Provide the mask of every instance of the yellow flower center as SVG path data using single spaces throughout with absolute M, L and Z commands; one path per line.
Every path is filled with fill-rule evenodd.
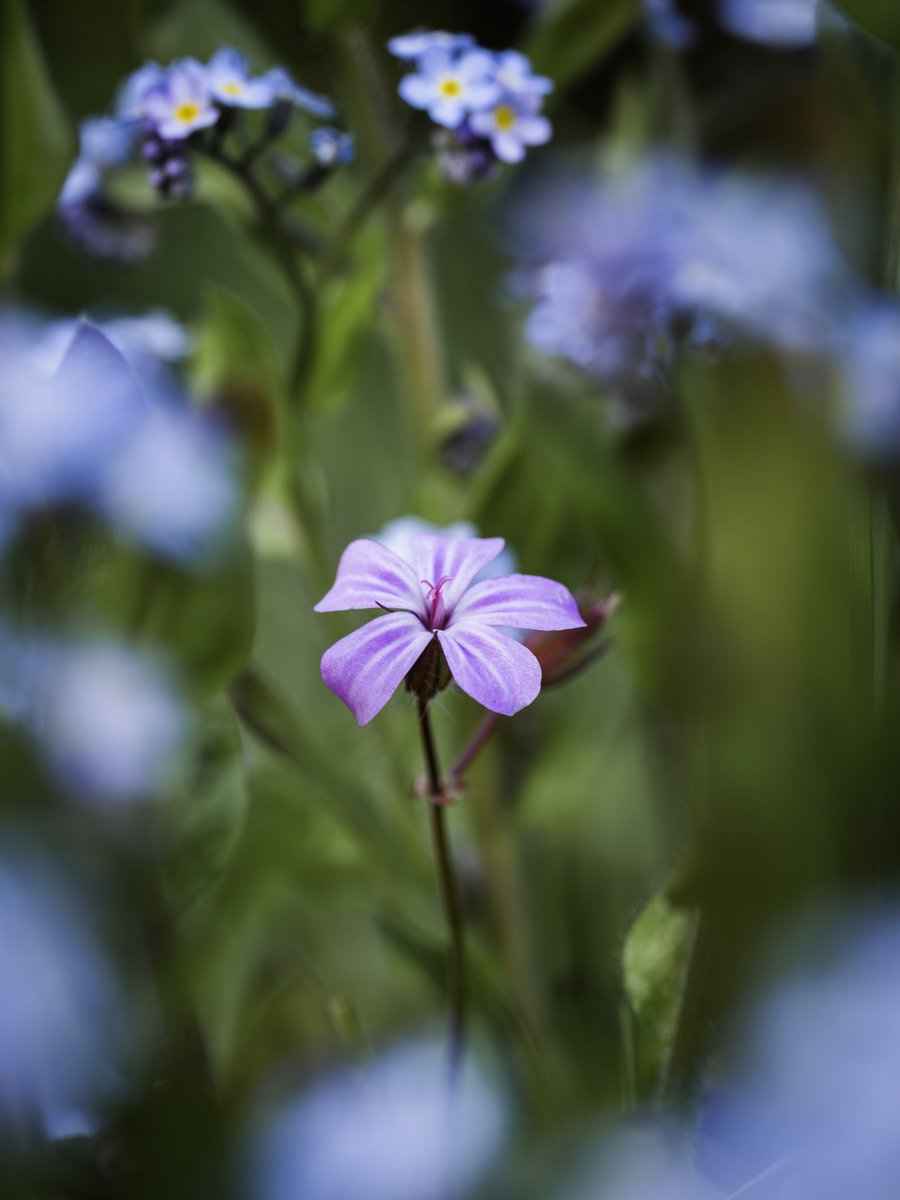
M 516 114 L 514 110 L 507 105 L 501 105 L 495 109 L 495 119 L 498 129 L 505 131 L 510 129 L 514 126 L 516 119 Z
M 440 91 L 443 96 L 452 98 L 458 96 L 462 89 L 460 84 L 456 79 L 450 78 L 446 78 L 440 85 Z
M 230 95 L 240 95 L 242 91 L 241 85 L 237 83 L 227 83 L 223 85 L 222 90 Z
M 199 114 L 200 110 L 197 104 L 190 102 L 179 104 L 175 110 L 175 115 L 176 119 L 184 123 L 188 123 L 195 119 Z

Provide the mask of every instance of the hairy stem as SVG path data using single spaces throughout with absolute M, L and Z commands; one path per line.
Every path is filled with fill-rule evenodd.
M 319 266 L 319 282 L 325 281 L 340 264 L 343 257 L 357 233 L 377 207 L 381 200 L 389 194 L 413 159 L 416 146 L 412 138 L 408 138 L 397 146 L 391 155 L 384 161 L 338 226 L 333 235 L 327 250 Z
M 475 733 L 466 747 L 451 767 L 449 778 L 450 782 L 458 782 L 468 769 L 479 754 L 499 723 L 500 718 L 498 713 L 486 712 Z
M 240 181 L 254 205 L 260 225 L 269 240 L 280 268 L 297 304 L 299 319 L 295 350 L 289 377 L 289 391 L 294 402 L 299 405 L 302 401 L 304 388 L 311 372 L 318 324 L 318 306 L 314 290 L 310 285 L 297 257 L 296 248 L 282 222 L 277 206 L 255 176 L 249 163 L 243 158 L 234 158 L 213 142 L 205 148 L 207 155 L 231 171 Z
M 298 258 L 297 249 L 275 203 L 244 160 L 232 157 L 217 144 L 211 143 L 204 148 L 207 155 L 231 171 L 241 182 L 255 207 L 260 225 L 296 302 L 299 318 L 293 359 L 288 376 L 288 391 L 292 404 L 293 426 L 291 449 L 298 461 L 292 464 L 290 486 L 292 500 L 306 535 L 313 566 L 323 580 L 328 578 L 328 556 L 322 537 L 316 502 L 309 488 L 302 458 L 307 452 L 306 426 L 303 422 L 308 405 L 308 385 L 315 363 L 315 343 L 319 326 L 319 309 L 316 291 L 310 284 Z
M 446 827 L 446 806 L 443 800 L 443 788 L 428 711 L 428 702 L 420 697 L 418 701 L 419 724 L 428 778 L 432 838 L 440 889 L 450 940 L 449 985 L 449 1053 L 451 1076 L 455 1078 L 462 1059 L 465 1028 L 465 952 L 463 926 L 458 887 Z

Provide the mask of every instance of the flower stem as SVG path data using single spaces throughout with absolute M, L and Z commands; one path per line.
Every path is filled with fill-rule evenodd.
M 428 779 L 432 837 L 440 890 L 450 938 L 449 989 L 449 1055 L 451 1078 L 456 1076 L 462 1058 L 465 1028 L 465 952 L 463 926 L 458 887 L 447 833 L 442 783 L 428 711 L 428 701 L 418 697 L 419 723 Z
M 493 733 L 500 720 L 498 713 L 487 712 L 483 718 L 471 740 L 459 757 L 452 765 L 449 778 L 451 782 L 458 783 L 482 749 Z
M 340 264 L 353 239 L 383 198 L 389 194 L 412 161 L 416 148 L 414 141 L 408 136 L 381 165 L 353 206 L 336 228 L 319 267 L 318 276 L 320 283 L 330 277 Z

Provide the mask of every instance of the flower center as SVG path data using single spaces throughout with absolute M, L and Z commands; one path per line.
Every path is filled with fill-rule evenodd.
M 428 624 L 432 630 L 442 627 L 445 616 L 445 604 L 441 593 L 446 584 L 450 582 L 452 577 L 443 576 L 435 583 L 425 580 L 420 581 L 426 589 L 426 601 L 430 606 L 428 613 Z
M 195 119 L 199 115 L 200 111 L 199 107 L 196 103 L 190 102 L 186 102 L 177 106 L 175 110 L 175 115 L 176 119 L 184 123 L 188 123 Z
M 455 78 L 446 78 L 441 83 L 439 87 L 440 92 L 444 97 L 453 98 L 457 97 L 462 91 L 461 85 Z
M 241 84 L 234 82 L 223 84 L 221 89 L 228 94 L 235 96 L 240 95 L 243 90 Z
M 505 131 L 509 130 L 515 125 L 516 119 L 516 113 L 509 105 L 499 105 L 495 111 L 495 119 L 498 129 Z

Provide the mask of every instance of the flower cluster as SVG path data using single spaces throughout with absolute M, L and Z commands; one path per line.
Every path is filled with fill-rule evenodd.
M 554 86 L 549 79 L 535 75 L 528 59 L 516 50 L 493 53 L 479 47 L 469 35 L 423 31 L 394 38 L 387 44 L 391 53 L 412 65 L 398 87 L 400 96 L 414 108 L 425 111 L 438 126 L 447 131 L 439 140 L 440 160 L 446 174 L 456 182 L 467 183 L 490 174 L 497 162 L 518 163 L 524 158 L 527 148 L 549 142 L 552 132 L 549 120 L 541 112 L 543 98 Z
M 805 182 L 717 170 L 702 171 L 666 157 L 644 161 L 599 184 L 581 179 L 557 182 L 536 193 L 520 213 L 516 237 L 527 269 L 513 278 L 517 289 L 529 302 L 524 332 L 540 352 L 564 359 L 603 382 L 623 410 L 612 414 L 631 424 L 655 413 L 668 392 L 673 370 L 684 353 L 708 355 L 738 344 L 752 345 L 802 361 L 814 362 L 835 376 L 844 402 L 838 420 L 851 447 L 867 458 L 894 459 L 900 449 L 900 389 L 897 384 L 900 308 L 894 298 L 876 292 L 856 275 L 840 250 L 820 199 Z
M 709 15 L 721 29 L 734 37 L 781 51 L 803 50 L 813 45 L 816 39 L 816 14 L 817 0 L 717 0 Z M 688 5 L 681 6 L 678 0 L 644 0 L 644 18 L 647 29 L 653 38 L 674 50 L 680 51 L 689 50 L 696 46 L 700 37 L 700 28 L 692 16 L 687 15 Z
M 243 153 L 251 158 L 286 129 L 295 110 L 322 121 L 335 117 L 336 109 L 330 100 L 299 85 L 285 68 L 276 67 L 254 77 L 245 56 L 233 48 L 222 48 L 205 65 L 192 58 L 180 59 L 165 67 L 151 61 L 134 72 L 119 89 L 113 116 L 91 118 L 82 124 L 79 155 L 63 187 L 58 206 L 65 224 L 77 242 L 100 257 L 139 258 L 153 246 L 146 223 L 114 202 L 109 186 L 112 171 L 137 157 L 148 165 L 150 185 L 161 198 L 187 200 L 194 191 L 193 152 L 211 149 L 239 125 L 242 112 L 263 111 L 267 119 Z M 353 139 L 341 131 L 324 125 L 309 133 L 308 149 L 319 176 L 352 159 Z M 145 237 L 140 239 L 134 229 L 136 220 Z
M 611 385 L 626 389 L 666 381 L 680 348 L 701 348 L 739 336 L 791 353 L 826 353 L 840 337 L 857 288 L 835 242 L 821 206 L 810 189 L 800 182 L 777 182 L 765 177 L 697 170 L 667 158 L 645 161 L 599 184 L 572 179 L 539 196 L 522 216 L 518 234 L 523 256 L 534 263 L 523 284 L 533 301 L 526 323 L 527 337 L 543 352 L 565 358 Z

